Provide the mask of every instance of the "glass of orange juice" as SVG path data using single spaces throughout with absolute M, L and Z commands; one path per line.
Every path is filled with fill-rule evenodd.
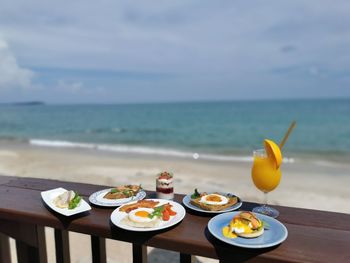
M 281 178 L 281 172 L 280 167 L 276 167 L 276 163 L 272 159 L 267 156 L 265 149 L 254 150 L 253 155 L 254 159 L 253 164 L 251 175 L 252 175 L 252 179 L 256 187 L 263 192 L 265 197 L 265 201 L 263 205 L 254 208 L 252 211 L 270 216 L 274 218 L 278 217 L 279 211 L 267 205 L 267 194 L 278 186 Z

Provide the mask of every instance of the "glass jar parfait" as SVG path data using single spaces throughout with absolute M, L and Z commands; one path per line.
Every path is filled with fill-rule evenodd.
M 174 197 L 173 177 L 173 174 L 165 171 L 158 174 L 157 173 L 156 182 L 156 188 L 157 198 L 164 199 L 173 199 Z

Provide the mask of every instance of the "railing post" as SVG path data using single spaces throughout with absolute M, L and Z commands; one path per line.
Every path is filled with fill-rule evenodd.
M 55 229 L 54 232 L 55 239 L 56 257 L 56 262 L 59 263 L 70 263 L 70 258 L 69 239 L 69 235 L 68 231 L 64 230 Z
M 194 263 L 195 261 L 195 257 L 189 254 L 180 253 L 180 263 Z
M 44 227 L 38 226 L 34 224 L 29 224 L 6 220 L 0 220 L 0 231 L 3 233 L 0 242 L 1 247 L 0 252 L 0 262 L 11 262 L 10 259 L 9 252 L 3 253 L 1 252 L 9 246 L 8 241 L 4 242 L 4 234 L 5 234 L 15 239 L 16 241 L 17 254 L 18 262 L 23 263 L 27 262 L 30 263 L 35 262 L 46 263 L 47 261 L 46 247 Z M 7 257 L 7 259 L 3 259 L 3 257 Z
M 0 233 L 0 262 L 11 262 L 10 251 L 9 240 L 8 236 L 4 235 L 5 234 Z
M 106 263 L 106 252 L 105 239 L 97 236 L 91 236 L 91 240 L 92 258 L 92 262 L 95 263 Z
M 31 263 L 40 262 L 38 248 L 32 246 L 22 241 L 18 240 L 16 240 L 17 256 L 18 263 Z
M 47 257 L 46 242 L 45 231 L 45 227 L 41 226 L 37 226 L 37 235 L 38 243 L 39 255 L 40 263 L 46 263 L 47 261 Z
M 133 263 L 147 263 L 147 247 L 142 245 L 134 244 L 132 245 L 133 253 Z

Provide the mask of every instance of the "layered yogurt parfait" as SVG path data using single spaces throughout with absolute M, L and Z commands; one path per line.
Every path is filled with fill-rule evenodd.
M 173 199 L 174 197 L 173 177 L 173 174 L 165 171 L 158 174 L 156 180 L 156 186 L 157 198 L 164 199 Z

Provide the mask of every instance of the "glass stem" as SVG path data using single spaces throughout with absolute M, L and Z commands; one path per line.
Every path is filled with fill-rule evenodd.
M 265 192 L 264 193 L 264 202 L 263 206 L 267 207 L 268 203 L 268 195 L 267 194 L 269 193 Z

